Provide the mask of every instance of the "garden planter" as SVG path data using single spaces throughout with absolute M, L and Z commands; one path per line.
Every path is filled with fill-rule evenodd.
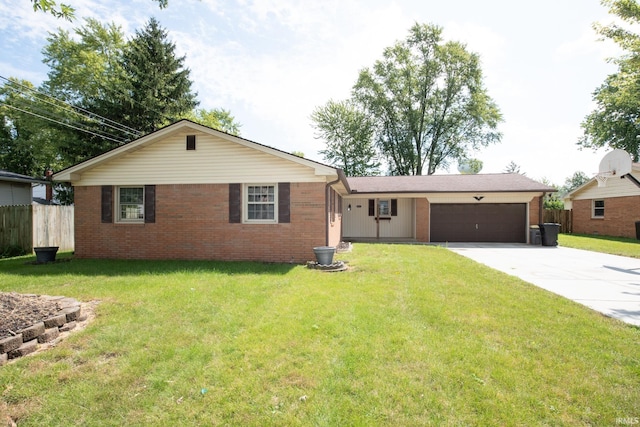
M 318 247 L 313 248 L 318 264 L 323 265 L 329 265 L 333 263 L 333 258 L 336 248 L 329 246 L 324 246 Z
M 36 263 L 42 263 L 51 262 L 55 261 L 57 251 L 58 251 L 59 247 L 35 247 L 34 250 L 36 254 Z

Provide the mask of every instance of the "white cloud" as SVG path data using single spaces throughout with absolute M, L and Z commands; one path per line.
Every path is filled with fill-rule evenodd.
M 582 57 L 589 56 L 597 56 L 603 61 L 620 55 L 622 51 L 618 45 L 607 39 L 603 40 L 601 36 L 597 34 L 591 25 L 584 25 L 582 30 L 578 38 L 561 43 L 556 49 L 554 53 L 554 59 L 557 61 L 574 61 Z

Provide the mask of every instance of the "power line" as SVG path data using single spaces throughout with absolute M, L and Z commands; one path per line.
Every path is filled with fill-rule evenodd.
M 110 136 L 102 135 L 87 129 L 83 129 L 73 125 L 66 123 L 44 116 L 28 111 L 22 109 L 9 104 L 5 102 L 1 103 L 10 108 L 21 112 L 27 114 L 62 125 L 79 131 L 91 134 L 95 136 L 116 142 L 120 144 L 126 143 L 128 140 L 121 140 L 114 138 Z
M 24 95 L 29 95 L 24 90 L 35 93 L 36 95 L 52 99 L 66 106 L 64 107 L 48 100 L 37 97 L 37 99 L 55 107 L 62 108 L 80 116 L 95 121 L 97 117 L 99 119 L 97 123 L 113 129 L 120 132 L 132 135 L 136 138 L 141 136 L 142 132 L 104 117 L 85 109 L 73 105 L 65 101 L 40 91 L 21 84 L 20 83 L 0 75 L 0 78 L 14 85 L 24 89 L 21 91 L 14 87 L 9 87 L 12 91 L 18 92 Z

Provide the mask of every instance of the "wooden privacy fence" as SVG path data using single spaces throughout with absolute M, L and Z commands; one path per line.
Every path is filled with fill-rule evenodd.
M 37 205 L 33 205 L 33 237 L 32 241 L 34 247 L 51 246 L 58 246 L 60 251 L 68 251 L 74 249 L 74 206 Z
M 549 210 L 545 209 L 543 213 L 543 222 L 548 223 L 556 223 L 560 224 L 559 233 L 572 233 L 572 210 Z
M 28 252 L 32 252 L 32 208 L 29 204 L 22 206 L 0 206 L 0 254 L 7 248 L 12 247 L 19 247 Z
M 58 246 L 61 251 L 74 249 L 74 206 L 25 205 L 23 206 L 0 206 L 0 253 L 6 248 L 12 246 L 20 247 L 30 254 L 35 247 L 48 246 Z

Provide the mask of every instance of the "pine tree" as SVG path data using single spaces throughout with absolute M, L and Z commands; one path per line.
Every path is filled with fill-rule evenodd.
M 145 133 L 152 132 L 161 127 L 178 119 L 195 108 L 198 104 L 195 93 L 191 92 L 190 70 L 184 67 L 185 57 L 176 57 L 175 44 L 168 40 L 167 30 L 162 29 L 155 18 L 151 18 L 143 30 L 136 32 L 136 36 L 132 39 L 123 56 L 123 66 L 126 76 L 126 97 L 123 107 L 125 114 L 125 124 Z

